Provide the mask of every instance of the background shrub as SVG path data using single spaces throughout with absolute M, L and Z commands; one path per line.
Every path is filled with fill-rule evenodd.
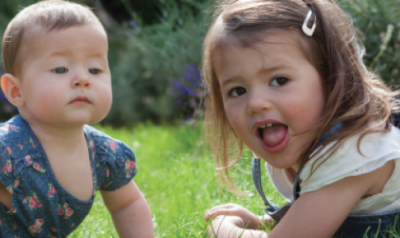
M 113 79 L 114 102 L 110 113 L 105 122 L 119 125 L 148 120 L 157 122 L 166 121 L 171 122 L 177 119 L 184 119 L 194 113 L 196 106 L 192 100 L 198 101 L 199 94 L 186 95 L 187 92 L 196 92 L 201 85 L 198 66 L 200 66 L 202 41 L 206 30 L 205 21 L 203 15 L 195 16 L 191 14 L 192 10 L 180 9 L 171 2 L 163 4 L 163 17 L 160 23 L 147 26 L 141 26 L 139 21 L 131 21 L 115 29 L 109 28 L 111 49 L 110 54 L 110 63 Z M 202 11 L 206 8 L 207 4 L 197 4 L 198 11 Z M 177 91 L 178 83 L 180 87 Z
M 354 24 L 359 30 L 358 32 L 361 40 L 367 50 L 364 58 L 367 66 L 373 69 L 387 84 L 394 85 L 398 85 L 400 81 L 400 2 L 399 0 L 383 0 L 379 1 L 371 0 L 339 0 L 340 5 L 342 6 L 344 10 L 350 13 L 354 20 Z

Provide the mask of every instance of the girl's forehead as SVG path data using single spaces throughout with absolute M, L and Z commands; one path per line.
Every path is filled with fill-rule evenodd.
M 242 53 L 251 52 L 256 53 L 253 55 L 262 59 L 264 55 L 274 55 L 277 59 L 294 50 L 302 56 L 309 62 L 311 51 L 306 39 L 296 30 L 278 30 L 270 30 L 253 34 L 255 35 L 237 37 L 233 36 L 226 36 L 220 40 L 214 52 L 213 62 L 214 68 L 218 69 L 227 64 L 235 64 L 235 61 L 240 60 L 239 57 Z M 235 54 L 237 58 L 232 58 Z M 285 47 L 278 47 L 283 46 Z

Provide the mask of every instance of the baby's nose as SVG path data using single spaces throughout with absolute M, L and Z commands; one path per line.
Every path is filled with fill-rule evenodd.
M 89 87 L 90 85 L 90 83 L 88 77 L 84 74 L 80 74 L 82 75 L 78 75 L 75 79 L 73 83 L 73 86 L 76 87 Z

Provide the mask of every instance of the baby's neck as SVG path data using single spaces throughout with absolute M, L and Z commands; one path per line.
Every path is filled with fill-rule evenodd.
M 65 128 L 43 127 L 37 127 L 31 125 L 31 129 L 39 140 L 44 150 L 51 167 L 57 180 L 61 186 L 71 194 L 77 198 L 85 201 L 90 200 L 93 194 L 93 183 L 92 172 L 89 153 L 86 138 L 83 132 L 83 126 Z
M 46 154 L 49 163 L 59 184 L 72 195 L 81 200 L 90 200 L 93 194 L 93 183 L 92 172 L 89 153 L 86 138 L 83 132 L 83 125 L 82 127 L 70 128 L 63 130 L 51 128 L 38 128 L 32 127 L 32 130 L 39 140 Z
M 40 142 L 47 154 L 54 152 L 58 154 L 64 154 L 68 155 L 71 151 L 71 149 L 76 148 L 82 146 L 82 144 L 86 144 L 86 140 L 83 131 L 83 126 L 70 127 L 66 128 L 48 127 L 34 125 L 30 125 L 32 130 Z

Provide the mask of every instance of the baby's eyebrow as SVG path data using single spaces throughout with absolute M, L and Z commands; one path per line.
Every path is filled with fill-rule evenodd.
M 59 51 L 50 52 L 52 53 L 48 56 L 50 57 L 63 56 L 64 56 L 68 54 L 69 52 L 65 50 L 63 51 L 59 50 Z
M 90 53 L 86 56 L 90 57 L 95 58 L 104 58 L 104 56 L 107 57 L 107 53 L 101 52 L 92 52 L 94 53 Z

